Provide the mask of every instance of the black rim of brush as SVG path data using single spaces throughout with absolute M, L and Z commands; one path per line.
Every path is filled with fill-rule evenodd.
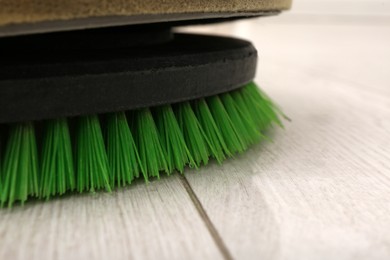
M 64 37 L 49 41 L 47 36 L 37 36 L 32 40 L 27 36 L 18 37 L 10 44 L 0 39 L 0 46 L 5 44 L 9 48 L 1 48 L 0 75 L 0 103 L 3 107 L 0 111 L 0 123 L 7 123 L 84 115 L 120 111 L 180 102 L 214 95 L 233 90 L 243 86 L 254 78 L 258 54 L 252 44 L 246 41 L 232 38 L 184 34 L 172 34 L 168 29 L 156 31 L 156 41 L 149 44 L 142 43 L 135 46 L 131 43 L 127 47 L 124 41 L 99 41 L 99 32 L 95 32 L 93 39 L 86 43 L 87 37 L 77 45 L 77 37 L 73 35 L 72 44 L 58 44 L 66 39 Z M 102 35 L 107 39 L 109 31 Z M 119 31 L 113 31 L 118 39 Z

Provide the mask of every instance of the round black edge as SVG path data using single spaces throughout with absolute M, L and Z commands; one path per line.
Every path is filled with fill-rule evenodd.
M 135 109 L 173 103 L 205 97 L 233 90 L 243 86 L 254 78 L 256 69 L 257 55 L 256 49 L 247 41 L 232 38 L 183 34 L 176 34 L 171 42 L 158 45 L 121 49 L 74 51 L 67 53 L 63 51 L 43 50 L 34 52 L 14 53 L 10 50 L 4 54 L 0 64 L 0 123 L 5 123 L 75 116 Z

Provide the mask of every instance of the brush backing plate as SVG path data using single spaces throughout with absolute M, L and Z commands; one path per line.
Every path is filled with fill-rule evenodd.
M 112 48 L 109 41 L 101 42 L 96 40 L 94 48 L 84 48 L 83 44 L 63 44 L 45 44 L 45 39 L 39 44 L 39 36 L 26 45 L 28 35 L 20 37 L 1 51 L 0 70 L 0 123 L 5 123 L 120 111 L 160 105 L 205 97 L 233 90 L 246 84 L 254 78 L 256 67 L 257 53 L 254 47 L 247 41 L 231 38 L 182 34 L 175 34 L 170 36 L 172 40 L 165 42 L 164 37 L 160 38 L 163 43 L 129 47 L 123 44 Z

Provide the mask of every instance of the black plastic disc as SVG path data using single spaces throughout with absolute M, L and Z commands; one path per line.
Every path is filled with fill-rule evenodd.
M 45 51 L 44 56 L 49 52 L 61 50 L 67 53 L 76 50 L 100 50 L 120 48 L 127 48 L 142 45 L 146 45 L 161 44 L 172 40 L 173 36 L 171 26 L 163 24 L 148 24 L 142 25 L 92 29 L 71 31 L 65 31 L 27 35 L 22 35 L 0 38 L 0 52 L 3 56 L 10 52 L 16 53 L 29 53 L 37 51 Z
M 110 112 L 134 109 L 200 98 L 233 90 L 246 84 L 254 78 L 256 68 L 257 52 L 250 42 L 237 39 L 221 37 L 181 34 L 174 34 L 171 41 L 154 45 L 108 48 L 72 48 L 68 49 L 51 47 L 29 49 L 29 44 L 21 45 L 16 43 L 6 49 L 1 47 L 0 72 L 0 123 L 6 123 Z

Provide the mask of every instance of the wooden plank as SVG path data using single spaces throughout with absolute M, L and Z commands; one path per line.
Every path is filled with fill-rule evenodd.
M 260 52 L 260 66 L 257 80 L 270 95 L 278 102 L 293 121 L 286 124 L 286 130 L 274 130 L 273 143 L 268 142 L 255 146 L 246 153 L 226 162 L 221 166 L 213 164 L 197 173 L 185 175 L 191 187 L 232 255 L 237 259 L 390 259 L 390 47 L 390 25 L 371 26 L 348 24 L 333 25 L 313 24 L 273 24 L 265 20 L 254 25 L 246 22 L 233 25 L 230 29 L 238 35 L 254 40 Z M 227 34 L 229 28 L 225 25 L 210 30 Z
M 163 179 L 146 186 L 143 182 L 139 182 L 127 188 L 116 191 L 110 194 L 104 193 L 89 194 L 77 196 L 69 196 L 44 203 L 29 203 L 22 207 L 16 207 L 11 210 L 4 209 L 0 210 L 0 259 L 172 259 L 222 259 L 221 255 L 179 179 L 178 175 Z

